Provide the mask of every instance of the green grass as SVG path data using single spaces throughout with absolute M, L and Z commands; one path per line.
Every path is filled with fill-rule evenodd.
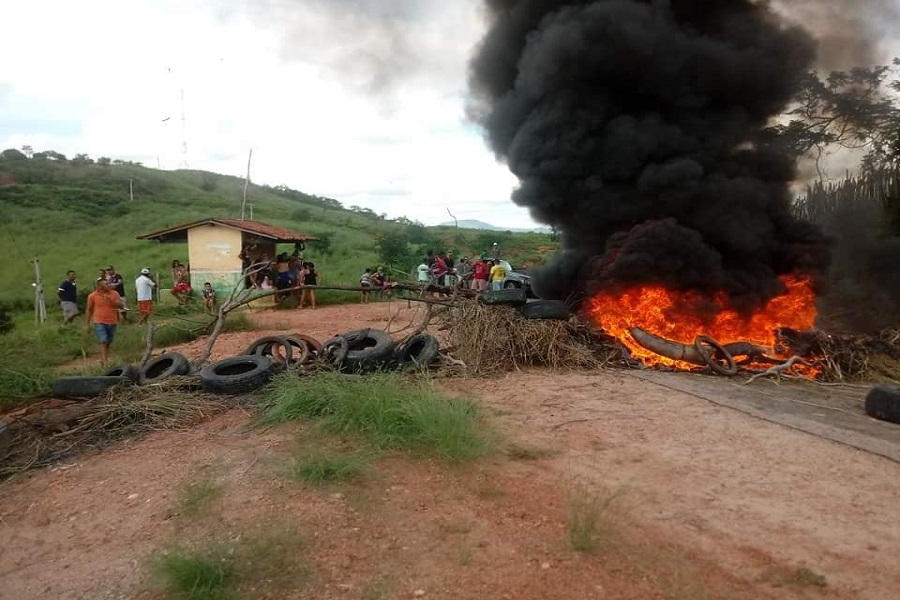
M 289 524 L 275 528 L 246 532 L 226 540 L 214 540 L 198 548 L 176 547 L 151 559 L 151 570 L 156 579 L 172 598 L 180 600 L 227 600 L 233 598 L 282 597 L 285 590 L 295 592 L 309 580 L 311 569 L 305 554 L 305 540 Z
M 611 514 L 615 502 L 621 494 L 622 490 L 599 496 L 579 484 L 570 491 L 566 509 L 566 531 L 570 547 L 575 551 L 584 554 L 591 554 L 596 552 L 604 543 L 608 541 L 611 534 L 612 520 Z
M 98 348 L 92 333 L 85 333 L 82 316 L 71 325 L 63 325 L 51 315 L 51 319 L 41 325 L 34 323 L 33 316 L 20 313 L 14 318 L 14 331 L 0 336 L 0 404 L 0 411 L 26 404 L 36 397 L 48 395 L 52 382 L 59 374 L 58 369 L 69 362 L 96 355 Z M 210 317 L 198 311 L 183 311 L 156 318 L 157 328 L 154 335 L 154 347 L 159 348 L 171 347 L 194 340 L 204 333 Z M 145 352 L 147 328 L 136 325 L 132 316 L 132 322 L 120 324 L 117 330 L 111 353 L 112 364 L 137 363 Z M 235 311 L 226 320 L 225 331 L 242 331 L 250 329 L 251 325 L 245 312 Z M 68 375 L 95 375 L 105 371 L 105 367 L 92 363 L 85 366 L 76 366 Z
M 326 432 L 362 436 L 379 449 L 407 451 L 452 462 L 460 462 L 481 457 L 493 450 L 493 434 L 484 424 L 478 404 L 468 399 L 447 397 L 436 390 L 427 381 L 410 379 L 391 373 L 359 377 L 347 377 L 338 373 L 324 373 L 312 377 L 280 376 L 267 389 L 261 417 L 262 424 L 272 424 L 295 420 L 315 420 Z
M 296 458 L 291 468 L 291 474 L 294 478 L 311 484 L 318 485 L 360 478 L 368 471 L 369 463 L 367 458 L 358 454 L 336 454 L 323 451 L 315 451 L 305 456 Z
M 201 553 L 182 550 L 176 550 L 159 558 L 156 567 L 157 573 L 165 583 L 166 591 L 178 600 L 221 600 L 231 596 L 230 584 L 235 580 L 235 569 L 232 563 L 216 553 Z

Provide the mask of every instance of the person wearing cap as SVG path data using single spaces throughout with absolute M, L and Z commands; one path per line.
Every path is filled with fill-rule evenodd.
M 119 318 L 118 311 L 124 307 L 124 303 L 120 295 L 110 288 L 108 281 L 104 278 L 97 278 L 95 285 L 95 290 L 88 296 L 85 314 L 86 318 L 86 332 L 90 332 L 92 326 L 100 347 L 101 363 L 106 364 L 109 358 L 109 349 L 113 341 Z
M 139 325 L 146 324 L 153 311 L 153 290 L 156 284 L 150 276 L 150 269 L 146 267 L 140 270 L 140 274 L 135 281 L 136 294 L 140 316 Z

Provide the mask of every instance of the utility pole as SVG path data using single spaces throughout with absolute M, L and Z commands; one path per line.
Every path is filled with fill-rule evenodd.
M 253 209 L 254 205 L 252 204 L 249 205 L 250 213 L 250 219 L 251 221 L 254 219 L 253 214 Z
M 133 178 L 129 178 L 129 186 L 130 200 L 132 201 L 134 200 L 133 189 Z
M 47 318 L 46 306 L 44 296 L 39 260 L 36 256 L 33 261 L 35 269 L 35 283 L 33 284 L 35 288 L 35 319 L 37 323 L 43 324 Z

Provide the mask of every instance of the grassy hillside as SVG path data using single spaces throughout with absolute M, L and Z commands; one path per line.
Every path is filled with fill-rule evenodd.
M 187 246 L 135 240 L 135 236 L 184 222 L 209 217 L 239 217 L 244 182 L 239 178 L 192 170 L 161 171 L 134 164 L 98 164 L 84 159 L 68 161 L 6 155 L 0 158 L 0 205 L 4 208 L 0 227 L 0 282 L 0 302 L 22 309 L 30 308 L 33 300 L 34 258 L 39 258 L 51 306 L 56 301 L 53 291 L 68 269 L 76 269 L 84 282 L 110 263 L 129 279 L 143 266 L 166 273 L 172 259 L 187 260 Z M 329 249 L 312 243 L 306 253 L 319 266 L 326 283 L 353 283 L 363 268 L 377 265 L 384 252 L 379 252 L 379 240 L 404 240 L 404 249 L 393 268 L 408 273 L 423 249 L 454 250 L 458 256 L 486 250 L 492 241 L 502 242 L 506 256 L 515 266 L 539 263 L 556 248 L 549 235 L 487 232 L 446 227 L 426 228 L 405 219 L 387 220 L 364 208 L 347 209 L 335 200 L 313 196 L 285 188 L 251 185 L 247 195 L 256 219 L 325 238 Z M 129 178 L 133 183 L 134 201 L 129 199 Z

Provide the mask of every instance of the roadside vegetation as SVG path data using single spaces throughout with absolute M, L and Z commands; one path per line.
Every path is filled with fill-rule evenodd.
M 223 539 L 219 537 L 193 547 L 176 546 L 153 557 L 150 562 L 155 586 L 164 589 L 170 598 L 181 600 L 225 600 L 241 597 L 264 597 L 268 593 L 276 594 L 281 590 L 300 590 L 308 581 L 311 569 L 305 554 L 306 544 L 303 536 L 287 524 L 275 529 L 236 533 Z
M 358 436 L 378 450 L 400 450 L 457 463 L 487 455 L 495 446 L 493 434 L 484 423 L 478 403 L 464 398 L 450 398 L 435 389 L 427 379 L 410 379 L 395 373 L 376 374 L 364 377 L 348 377 L 339 373 L 327 372 L 302 379 L 290 374 L 278 376 L 265 392 L 260 419 L 261 423 L 269 425 L 296 420 L 312 421 L 326 433 Z

